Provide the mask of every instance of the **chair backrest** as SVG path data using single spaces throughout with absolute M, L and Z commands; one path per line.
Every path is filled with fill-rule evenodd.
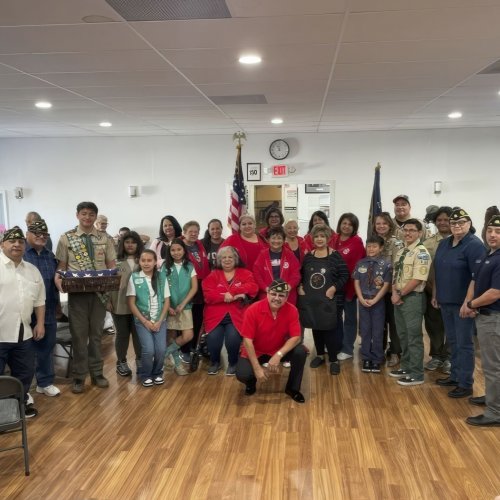
M 14 377 L 10 376 L 2 375 L 0 378 L 0 399 L 14 397 L 20 401 L 24 401 L 24 389 L 23 385 L 20 380 Z

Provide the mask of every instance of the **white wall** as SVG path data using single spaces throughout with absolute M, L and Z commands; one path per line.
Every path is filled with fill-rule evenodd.
M 182 222 L 196 218 L 204 227 L 211 217 L 225 219 L 227 214 L 227 185 L 232 182 L 236 152 L 230 136 L 196 136 L 192 137 L 18 139 L 0 139 L 0 190 L 7 190 L 10 225 L 18 224 L 24 227 L 24 215 L 31 210 L 36 210 L 46 218 L 54 240 L 64 231 L 76 225 L 75 207 L 81 200 L 92 200 L 110 220 L 109 232 L 114 233 L 121 226 L 126 225 L 152 236 L 157 234 L 160 218 L 166 214 L 173 214 Z M 392 212 L 392 198 L 399 193 L 408 194 L 412 203 L 412 214 L 423 218 L 426 205 L 460 205 L 469 211 L 477 228 L 481 227 L 485 209 L 492 204 L 500 205 L 499 188 L 500 128 L 479 128 L 418 131 L 373 132 L 285 135 L 291 146 L 291 154 L 285 163 L 296 168 L 296 174 L 276 182 L 305 183 L 335 181 L 333 226 L 342 212 L 351 211 L 358 215 L 362 223 L 361 234 L 365 234 L 366 220 L 376 162 L 382 163 L 381 184 L 383 208 Z M 245 175 L 247 162 L 262 162 L 264 168 L 275 164 L 268 152 L 270 142 L 281 135 L 249 135 L 242 154 Z M 128 197 L 127 185 L 140 185 L 140 196 L 132 199 Z M 433 180 L 443 181 L 442 195 L 433 195 Z M 25 199 L 15 200 L 13 190 L 16 185 L 24 188 Z M 263 182 L 272 182 L 272 178 L 264 173 Z

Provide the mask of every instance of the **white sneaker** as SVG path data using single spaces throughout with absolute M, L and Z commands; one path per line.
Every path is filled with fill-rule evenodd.
M 30 393 L 28 393 L 27 398 L 26 406 L 31 405 L 35 404 L 34 403 L 34 400 Z
M 36 388 L 36 392 L 42 394 L 52 397 L 56 396 L 60 394 L 60 390 L 55 386 L 54 385 L 50 385 L 46 387 L 42 387 L 38 386 Z
M 343 352 L 340 352 L 337 356 L 337 360 L 342 361 L 352 358 L 353 358 L 353 355 L 348 354 Z

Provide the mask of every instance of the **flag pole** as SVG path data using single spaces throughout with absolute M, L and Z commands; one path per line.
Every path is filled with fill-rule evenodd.
M 367 237 L 370 237 L 372 234 L 373 223 L 376 216 L 382 212 L 382 207 L 380 185 L 380 179 L 381 167 L 380 162 L 377 162 L 375 169 L 374 181 L 373 185 L 371 198 L 369 212 L 368 220 Z
M 242 140 L 246 140 L 246 133 L 239 131 L 233 134 L 233 141 L 238 141 L 236 146 L 237 152 L 236 163 L 235 167 L 233 183 L 231 194 L 230 206 L 228 218 L 228 224 L 233 234 L 237 233 L 239 229 L 239 219 L 242 214 L 246 213 L 247 209 L 246 204 L 246 188 L 245 188 L 241 162 L 241 156 Z

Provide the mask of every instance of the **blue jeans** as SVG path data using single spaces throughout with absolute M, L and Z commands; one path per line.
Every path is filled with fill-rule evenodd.
M 223 344 L 225 344 L 228 355 L 228 361 L 229 365 L 236 365 L 241 344 L 241 337 L 239 333 L 232 323 L 230 316 L 227 314 L 216 327 L 208 333 L 206 338 L 211 362 L 212 364 L 216 364 L 220 363 L 220 356 Z
M 146 328 L 135 318 L 135 324 L 141 347 L 141 366 L 139 374 L 142 381 L 162 375 L 163 371 L 164 359 L 167 346 L 166 337 L 167 339 L 167 327 L 165 319 L 162 323 L 159 332 L 151 332 Z
M 352 355 L 357 334 L 358 320 L 357 298 L 354 296 L 352 300 L 345 299 L 344 306 L 343 338 L 342 352 Z
M 471 318 L 460 318 L 459 313 L 461 305 L 453 304 L 440 304 L 447 342 L 450 349 L 451 355 L 450 359 L 451 365 L 450 379 L 456 381 L 461 388 L 472 388 L 474 380 L 473 375 L 475 363 L 474 354 L 473 331 L 474 320 Z
M 36 359 L 35 374 L 38 386 L 42 387 L 46 387 L 53 384 L 55 375 L 54 373 L 53 352 L 56 342 L 56 337 L 57 323 L 53 323 L 51 324 L 45 324 L 45 334 L 42 339 L 33 341 Z

